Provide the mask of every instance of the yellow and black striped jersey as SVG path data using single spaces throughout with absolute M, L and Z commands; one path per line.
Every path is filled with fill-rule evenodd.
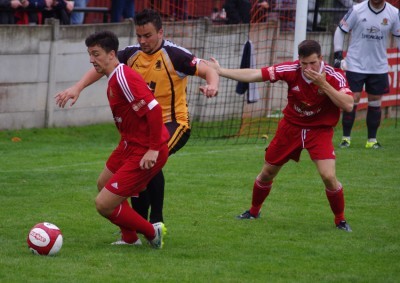
M 187 97 L 187 76 L 197 75 L 197 68 L 199 61 L 193 54 L 186 49 L 175 44 L 167 40 L 164 40 L 159 50 L 151 54 L 147 54 L 141 51 L 139 44 L 127 47 L 118 52 L 119 61 L 129 66 L 134 70 L 141 74 L 144 79 L 152 90 L 157 100 L 162 107 L 163 113 L 163 119 L 164 123 L 175 122 L 189 127 L 189 116 L 186 95 Z

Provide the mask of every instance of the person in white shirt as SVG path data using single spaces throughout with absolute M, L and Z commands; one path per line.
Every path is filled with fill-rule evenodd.
M 376 138 L 381 119 L 381 102 L 383 94 L 389 93 L 389 78 L 388 73 L 389 69 L 387 55 L 388 40 L 391 34 L 397 38 L 398 46 L 400 50 L 400 17 L 399 10 L 389 3 L 383 0 L 368 0 L 355 5 L 351 8 L 341 21 L 335 32 L 334 39 L 334 67 L 341 68 L 346 71 L 346 75 L 350 88 L 353 92 L 355 101 L 354 107 L 351 112 L 343 112 L 342 120 L 343 132 L 343 136 L 339 147 L 346 148 L 350 146 L 351 140 L 351 132 L 354 122 L 358 103 L 359 103 L 362 90 L 364 86 L 368 96 L 368 105 L 366 121 L 368 132 L 368 139 L 365 148 L 378 149 L 382 147 Z M 350 31 L 351 35 L 346 57 L 343 59 L 342 53 L 345 36 Z

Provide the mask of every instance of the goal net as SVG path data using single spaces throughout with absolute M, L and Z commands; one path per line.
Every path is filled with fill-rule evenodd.
M 164 37 L 188 49 L 199 58 L 209 59 L 215 57 L 224 68 L 239 68 L 243 67 L 256 68 L 293 60 L 295 47 L 294 46 L 296 10 L 296 1 L 292 0 L 268 1 L 269 8 L 257 0 L 241 1 L 248 2 L 248 6 L 242 6 L 235 15 L 223 1 L 194 0 L 145 0 L 135 4 L 137 11 L 147 8 L 152 8 L 160 12 L 163 18 Z M 199 86 L 205 82 L 197 77 L 190 77 L 187 91 L 192 130 L 192 138 L 211 140 L 224 138 L 228 141 L 237 142 L 245 142 L 261 140 L 275 133 L 278 121 L 282 118 L 282 109 L 286 106 L 287 87 L 285 83 L 259 83 L 245 84 L 224 78 L 220 78 L 219 93 L 217 97 L 207 98 L 200 93 Z M 333 51 L 333 31 L 337 24 L 332 22 L 343 16 L 348 9 L 336 8 L 333 2 L 339 0 L 329 0 L 325 1 L 308 1 L 307 38 L 320 41 L 324 60 L 331 63 Z M 313 8 L 318 8 L 319 13 L 313 13 Z M 394 4 L 399 5 L 399 0 L 393 0 Z M 321 2 L 325 2 L 324 6 L 319 6 Z M 237 22 L 231 23 L 232 18 Z

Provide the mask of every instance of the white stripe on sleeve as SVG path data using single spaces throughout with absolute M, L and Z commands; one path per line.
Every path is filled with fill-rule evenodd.
M 127 82 L 123 68 L 123 64 L 122 66 L 121 64 L 119 68 L 117 68 L 116 77 L 117 75 L 117 80 L 125 96 L 129 102 L 130 102 L 134 101 L 134 97 L 131 91 Z

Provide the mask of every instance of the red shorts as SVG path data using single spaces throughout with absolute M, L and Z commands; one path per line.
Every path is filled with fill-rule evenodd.
M 115 194 L 124 197 L 137 196 L 141 191 L 145 189 L 150 180 L 160 171 L 167 161 L 169 152 L 167 144 L 166 142 L 160 149 L 158 158 L 154 166 L 150 169 L 141 169 L 139 163 L 143 156 L 148 150 L 148 148 L 129 145 L 123 140 L 112 153 L 106 162 L 106 166 L 114 175 L 110 179 L 105 186 L 106 189 Z
M 306 128 L 291 124 L 284 119 L 282 119 L 279 124 L 277 131 L 274 137 L 266 150 L 265 157 L 266 162 L 272 165 L 281 166 L 291 159 L 298 162 L 300 157 L 301 151 L 306 148 L 312 160 L 335 159 L 335 154 L 332 140 L 334 132 L 332 127 Z

